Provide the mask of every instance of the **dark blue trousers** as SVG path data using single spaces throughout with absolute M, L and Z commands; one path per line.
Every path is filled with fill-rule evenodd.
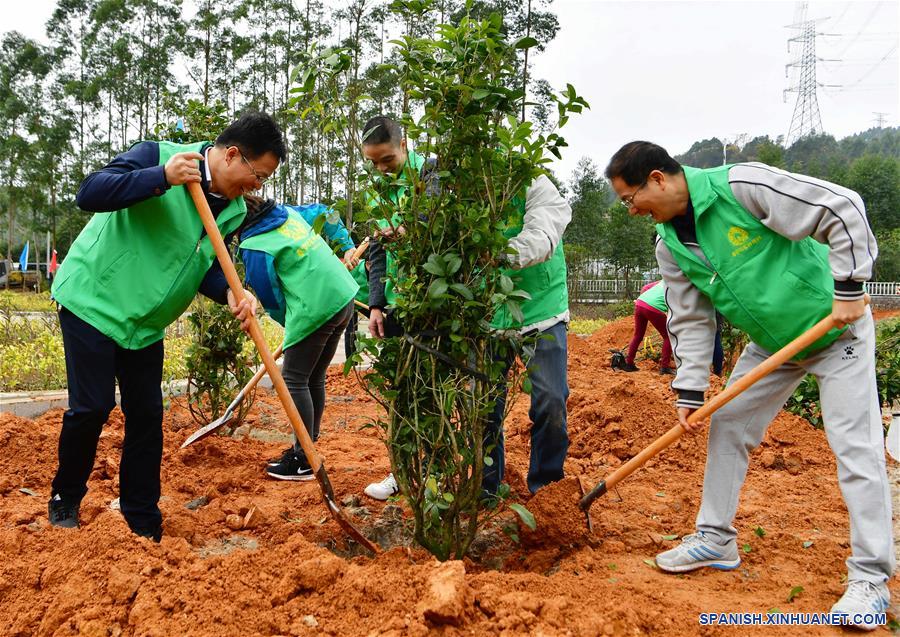
M 121 396 L 121 407 L 125 417 L 125 433 L 120 466 L 120 502 L 123 515 L 132 529 L 158 529 L 161 525 L 161 513 L 158 507 L 160 492 L 160 471 L 163 443 L 162 428 L 163 406 L 161 387 L 163 356 L 163 340 L 139 350 L 124 349 L 96 329 L 62 307 L 59 316 L 64 344 L 70 408 L 64 413 L 58 449 L 59 467 L 52 484 L 52 494 L 72 503 L 80 502 L 87 492 L 87 481 L 93 469 L 99 436 L 111 410 L 115 407 L 115 387 L 118 379 Z
M 541 333 L 554 338 L 538 338 L 534 355 L 530 360 L 524 361 L 529 370 L 532 387 L 529 417 L 532 422 L 530 463 L 527 479 L 528 488 L 533 494 L 542 487 L 564 477 L 563 467 L 569 444 L 566 403 L 569 393 L 567 382 L 567 325 L 562 321 Z M 503 425 L 502 421 L 507 391 L 505 383 L 500 389 L 494 412 L 489 420 L 485 435 L 486 448 L 493 447 L 488 454 L 493 461 L 492 466 L 485 466 L 482 484 L 484 489 L 491 494 L 496 493 L 503 478 L 505 463 Z M 509 369 L 513 361 L 507 360 L 505 370 Z

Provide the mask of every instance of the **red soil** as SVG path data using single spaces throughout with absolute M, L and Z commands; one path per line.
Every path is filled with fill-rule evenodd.
M 478 559 L 440 564 L 416 547 L 398 546 L 373 559 L 354 551 L 324 508 L 317 484 L 267 481 L 261 468 L 285 443 L 214 436 L 181 451 L 177 448 L 194 427 L 184 409 L 176 404 L 167 412 L 163 478 L 164 539 L 158 545 L 130 534 L 120 514 L 107 506 L 117 495 L 119 451 L 123 437 L 123 418 L 117 410 L 103 432 L 78 532 L 48 527 L 45 508 L 53 473 L 61 410 L 54 410 L 33 421 L 0 414 L 0 635 L 144 635 L 517 635 L 732 634 L 733 629 L 698 626 L 699 612 L 827 611 L 842 591 L 843 562 L 849 553 L 847 514 L 837 487 L 834 462 L 823 434 L 797 418 L 782 412 L 753 456 L 736 521 L 744 564 L 733 572 L 708 571 L 679 576 L 665 575 L 651 565 L 654 554 L 677 543 L 670 537 L 691 532 L 699 503 L 705 456 L 705 434 L 687 436 L 593 504 L 591 535 L 577 506 L 578 486 L 574 479 L 547 488 L 530 500 L 523 483 L 528 464 L 528 399 L 520 396 L 507 423 L 507 471 L 514 494 L 536 515 L 537 532 L 522 532 L 518 546 L 493 527 L 476 542 Z M 641 373 L 612 372 L 607 348 L 625 345 L 631 333 L 630 317 L 611 324 L 587 339 L 569 337 L 569 424 L 571 444 L 566 470 L 588 489 L 675 423 L 668 377 L 659 376 L 654 363 L 639 361 Z M 363 393 L 353 377 L 343 379 L 335 368 L 329 376 L 329 403 L 319 444 L 335 490 L 357 527 L 375 537 L 391 537 L 403 510 L 362 496 L 364 485 L 385 475 L 390 464 L 376 428 L 359 428 L 377 415 L 377 405 Z M 273 435 L 287 429 L 276 398 L 263 391 L 248 420 L 254 429 Z M 797 627 L 741 629 L 759 635 L 796 635 Z M 839 630 L 804 628 L 802 634 L 838 635 Z M 191 511 L 184 504 L 203 496 L 208 502 Z M 795 585 L 805 589 L 789 604 L 786 597 Z

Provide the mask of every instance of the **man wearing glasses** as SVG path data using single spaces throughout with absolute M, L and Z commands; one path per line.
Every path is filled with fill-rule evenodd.
M 54 280 L 51 294 L 60 306 L 59 317 L 64 343 L 70 408 L 64 413 L 58 451 L 59 463 L 48 506 L 51 525 L 77 528 L 80 503 L 86 493 L 101 430 L 115 404 L 115 387 L 118 380 L 126 423 L 120 470 L 120 502 L 123 515 L 133 533 L 159 541 L 162 533 L 162 518 L 159 508 L 163 410 L 161 388 L 164 329 L 181 315 L 198 291 L 220 303 L 227 303 L 246 330 L 257 301 L 251 296 L 238 304 L 232 295 L 187 189 L 181 186 L 190 182 L 200 183 L 226 243 L 247 215 L 242 195 L 260 187 L 273 173 L 286 154 L 281 131 L 269 115 L 254 112 L 243 115 L 222 132 L 214 143 L 141 142 L 114 158 L 107 166 L 85 177 L 76 199 L 81 209 L 96 212 L 71 247 Z
M 693 433 L 702 425 L 686 423 L 688 415 L 703 404 L 716 325 L 716 309 L 751 337 L 731 376 L 736 380 L 830 313 L 842 327 L 833 330 L 800 355 L 749 388 L 711 417 L 702 501 L 695 534 L 685 536 L 681 545 L 655 557 L 660 570 L 679 573 L 703 567 L 734 569 L 741 565 L 733 522 L 751 450 L 759 445 L 769 424 L 808 372 L 817 376 L 826 435 L 837 460 L 838 479 L 850 516 L 851 555 L 848 560 L 848 588 L 831 612 L 844 613 L 860 628 L 875 629 L 871 614 L 884 613 L 890 599 L 886 584 L 894 568 L 890 493 L 885 468 L 883 431 L 874 368 L 875 328 L 862 286 L 870 277 L 878 250 L 859 194 L 834 184 L 753 162 L 702 170 L 679 165 L 663 148 L 649 142 L 627 143 L 613 157 L 605 173 L 630 214 L 652 216 L 659 234 L 656 255 L 666 287 L 668 326 L 678 367 L 672 386 L 678 393 L 676 407 L 682 427 Z

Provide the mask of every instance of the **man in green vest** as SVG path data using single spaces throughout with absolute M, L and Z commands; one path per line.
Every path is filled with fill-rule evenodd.
M 859 194 L 834 184 L 753 162 L 702 170 L 680 165 L 662 148 L 649 142 L 632 142 L 620 148 L 605 172 L 630 214 L 651 215 L 659 234 L 656 255 L 666 287 L 670 335 L 678 368 L 672 387 L 678 392 L 677 409 L 682 427 L 693 433 L 702 425 L 686 423 L 689 414 L 702 405 L 709 378 L 716 310 L 749 335 L 751 341 L 735 366 L 731 381 L 740 377 L 830 313 L 841 324 L 800 355 L 742 393 L 711 417 L 703 495 L 695 533 L 684 537 L 681 545 L 658 555 L 655 561 L 662 571 L 681 573 L 704 566 L 732 570 L 740 564 L 733 521 L 751 450 L 759 445 L 769 424 L 807 373 L 817 376 L 826 435 L 837 460 L 839 484 L 850 515 L 851 556 L 848 560 L 848 588 L 831 612 L 847 614 L 849 623 L 873 630 L 890 602 L 886 584 L 894 569 L 890 491 L 886 475 L 882 423 L 874 369 L 875 324 L 865 302 L 863 284 L 870 277 L 878 250 Z
M 514 253 L 509 255 L 504 272 L 532 297 L 521 305 L 524 320 L 516 321 L 505 308 L 498 308 L 492 323 L 493 328 L 548 336 L 538 339 L 535 354 L 527 363 L 532 368 L 531 379 L 532 385 L 530 417 L 533 423 L 531 434 L 531 459 L 527 482 L 532 492 L 562 477 L 568 445 L 566 401 L 569 393 L 567 382 L 567 326 L 569 319 L 565 258 L 563 254 L 562 235 L 571 218 L 571 209 L 550 180 L 541 174 L 510 207 L 506 233 Z M 406 147 L 406 140 L 397 124 L 385 116 L 367 121 L 363 134 L 363 154 L 383 174 L 399 174 L 403 169 L 427 172 L 434 164 Z M 384 320 L 380 308 L 392 304 L 393 290 L 386 287 L 381 272 L 396 273 L 389 254 L 385 257 L 378 241 L 370 245 L 370 330 L 376 338 L 402 334 L 402 326 L 389 319 Z M 503 415 L 506 391 L 503 387 L 487 427 L 486 440 L 491 449 L 492 466 L 485 471 L 483 485 L 488 495 L 496 494 L 504 473 Z M 382 481 L 368 485 L 364 493 L 376 499 L 385 499 L 399 491 L 392 474 Z M 403 227 L 384 224 L 382 234 L 402 233 Z M 402 184 L 387 196 L 394 202 L 405 193 Z M 426 189 L 438 189 L 436 179 L 423 178 Z
M 83 180 L 76 199 L 81 209 L 96 212 L 71 247 L 54 280 L 52 295 L 60 306 L 59 318 L 64 342 L 70 408 L 64 413 L 59 445 L 59 464 L 48 505 L 51 525 L 71 528 L 78 527 L 78 513 L 93 466 L 100 432 L 115 404 L 115 387 L 118 380 L 126 426 L 120 468 L 120 506 L 127 523 L 134 533 L 159 541 L 162 531 L 159 507 L 163 404 L 161 390 L 164 329 L 184 312 L 197 292 L 229 306 L 246 330 L 257 301 L 234 301 L 189 193 L 183 185 L 190 182 L 200 183 L 222 235 L 229 239 L 244 220 L 246 211 L 242 195 L 262 186 L 286 155 L 281 130 L 269 115 L 251 112 L 234 121 L 213 143 L 178 144 L 167 142 L 140 142 Z

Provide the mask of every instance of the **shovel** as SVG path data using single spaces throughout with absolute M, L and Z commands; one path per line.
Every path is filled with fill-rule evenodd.
M 837 326 L 833 317 L 829 315 L 729 386 L 687 417 L 689 425 L 705 419 L 759 380 L 766 376 L 823 336 L 831 329 Z M 596 486 L 580 500 L 579 506 L 587 513 L 594 500 L 605 493 L 646 463 L 650 459 L 677 441 L 685 431 L 680 422 L 624 464 Z
M 321 488 L 323 499 L 331 515 L 346 533 L 374 554 L 380 553 L 379 548 L 363 535 L 352 524 L 335 501 L 335 496 L 322 459 L 309 436 L 273 357 L 269 350 L 256 317 L 251 317 L 249 331 L 291 424 L 295 434 Z M 196 207 L 233 295 L 238 302 L 246 297 L 238 275 L 199 183 L 191 182 L 186 185 Z
M 254 375 L 244 388 L 242 388 L 235 398 L 228 406 L 222 416 L 202 427 L 189 436 L 182 444 L 180 448 L 185 448 L 191 444 L 210 435 L 224 425 L 231 421 L 234 415 L 234 411 L 265 375 L 267 370 L 263 365 Z M 282 348 L 280 345 L 273 354 L 273 359 L 276 360 L 282 355 Z

